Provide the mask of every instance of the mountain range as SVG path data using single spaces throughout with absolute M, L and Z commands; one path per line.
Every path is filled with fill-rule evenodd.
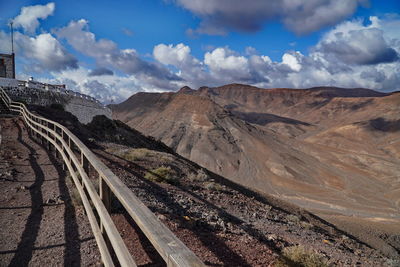
M 194 90 L 185 86 L 175 93 L 137 93 L 122 103 L 111 106 L 114 118 L 122 121 L 132 127 L 165 143 L 177 153 L 222 176 L 257 191 L 294 203 L 343 228 L 379 246 L 383 234 L 400 232 L 400 92 L 384 93 L 362 88 L 349 89 L 332 87 L 318 87 L 307 89 L 265 89 L 239 84 L 231 84 L 214 88 L 204 87 Z M 376 235 L 366 237 L 362 235 L 371 228 Z

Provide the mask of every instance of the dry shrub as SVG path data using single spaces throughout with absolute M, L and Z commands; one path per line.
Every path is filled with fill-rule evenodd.
M 145 148 L 141 148 L 137 149 L 133 149 L 129 150 L 122 154 L 122 157 L 127 160 L 130 161 L 142 160 L 148 157 L 152 154 L 150 150 Z
M 300 218 L 298 216 L 291 214 L 290 214 L 286 216 L 286 218 L 289 224 L 299 224 L 300 222 Z
M 188 175 L 188 179 L 193 182 L 198 181 L 198 182 L 202 182 L 206 181 L 209 177 L 207 173 L 203 170 L 205 169 L 200 169 L 195 173 L 196 172 L 192 172 Z
M 306 250 L 303 246 L 296 246 L 288 247 L 284 248 L 282 255 L 275 264 L 274 266 L 279 267 L 285 267 L 289 266 L 292 267 L 296 266 L 305 267 L 327 267 L 329 266 L 322 256 L 312 251 Z
M 219 184 L 214 182 L 209 182 L 205 184 L 205 188 L 209 190 L 216 191 L 223 191 L 223 187 Z
M 172 184 L 174 185 L 179 184 L 179 180 L 176 177 L 176 173 L 169 167 L 162 166 L 160 167 L 149 171 L 145 174 L 145 178 L 151 181 L 155 182 Z

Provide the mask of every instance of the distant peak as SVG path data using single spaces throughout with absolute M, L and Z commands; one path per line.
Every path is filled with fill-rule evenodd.
M 196 91 L 194 90 L 188 86 L 185 86 L 181 88 L 177 93 L 190 93 Z
M 233 84 L 229 84 L 218 87 L 216 88 L 225 89 L 262 89 L 251 85 L 236 83 L 231 83 Z

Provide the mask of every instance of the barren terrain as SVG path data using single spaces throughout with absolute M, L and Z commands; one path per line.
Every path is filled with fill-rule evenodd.
M 359 238 L 390 255 L 399 255 L 400 212 L 400 93 L 385 94 L 366 89 L 348 89 L 325 87 L 301 90 L 287 89 L 276 89 L 266 90 L 244 85 L 228 85 L 223 87 L 211 88 L 204 87 L 194 91 L 187 87 L 176 93 L 138 93 L 119 105 L 112 106 L 115 118 L 146 134 L 161 140 L 181 155 L 233 181 L 291 202 L 315 213 L 343 228 L 352 229 Z M 357 229 L 360 223 L 368 227 L 368 237 Z

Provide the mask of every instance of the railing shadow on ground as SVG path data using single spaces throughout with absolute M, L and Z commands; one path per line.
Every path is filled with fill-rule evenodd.
M 22 129 L 20 125 L 16 122 L 15 124 L 18 130 L 18 136 L 17 140 L 29 151 L 29 161 L 34 172 L 36 179 L 33 184 L 29 187 L 29 191 L 31 198 L 32 207 L 31 212 L 27 219 L 24 230 L 21 237 L 21 240 L 18 245 L 15 254 L 10 262 L 9 266 L 27 266 L 29 263 L 33 255 L 34 245 L 39 232 L 41 222 L 44 210 L 42 205 L 43 201 L 43 197 L 41 189 L 44 181 L 44 174 L 34 154 L 36 153 L 33 147 L 28 144 L 23 140 L 22 133 Z
M 78 223 L 76 216 L 76 210 L 74 205 L 73 205 L 70 193 L 66 183 L 66 172 L 62 168 L 61 163 L 57 160 L 53 154 L 48 152 L 48 154 L 50 161 L 55 168 L 58 174 L 58 184 L 60 196 L 65 206 L 64 215 L 64 235 L 65 239 L 64 258 L 64 266 L 81 266 L 81 255 L 80 250 L 81 246 Z
M 58 178 L 53 180 L 58 180 L 59 191 L 64 203 L 44 204 L 42 194 L 41 187 L 45 181 L 51 181 L 45 179 L 43 171 L 40 167 L 44 164 L 39 164 L 35 158 L 36 150 L 25 142 L 22 137 L 22 129 L 17 121 L 15 124 L 18 129 L 18 136 L 17 140 L 30 151 L 29 158 L 30 164 L 25 166 L 32 166 L 36 179 L 31 181 L 34 183 L 28 187 L 31 194 L 32 206 L 10 207 L 2 207 L 1 209 L 31 209 L 32 214 L 28 217 L 25 229 L 22 235 L 21 241 L 16 250 L 9 251 L 16 254 L 10 262 L 10 266 L 24 266 L 28 264 L 32 257 L 33 251 L 39 248 L 33 246 L 37 237 L 40 226 L 42 216 L 44 211 L 43 207 L 50 206 L 65 205 L 64 220 L 64 231 L 65 243 L 58 245 L 45 246 L 40 249 L 49 249 L 55 247 L 64 246 L 64 266 L 79 266 L 81 257 L 80 250 L 80 244 L 93 238 L 80 239 L 78 226 L 75 213 L 75 208 L 72 204 L 71 198 L 67 187 L 65 183 L 65 174 L 56 158 L 50 153 L 44 149 L 51 163 L 43 165 L 52 165 L 56 169 Z M 43 146 L 29 135 L 30 139 L 40 146 Z M 16 182 L 22 182 L 19 180 Z

